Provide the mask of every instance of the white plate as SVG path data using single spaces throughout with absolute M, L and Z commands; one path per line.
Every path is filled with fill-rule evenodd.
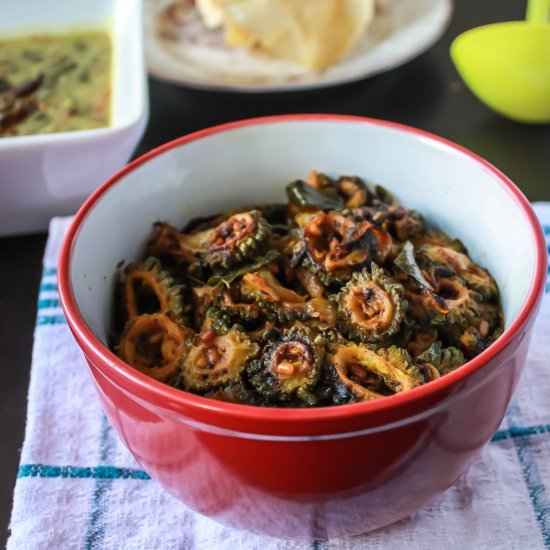
M 265 55 L 242 49 L 229 49 L 224 46 L 222 31 L 208 31 L 204 29 L 192 0 L 144 0 L 145 55 L 149 73 L 158 78 L 191 87 L 248 92 L 262 92 L 285 91 L 324 87 L 362 79 L 398 66 L 419 55 L 437 41 L 447 27 L 452 11 L 452 0 L 377 0 L 377 13 L 365 36 L 342 61 L 321 73 L 305 69 L 291 62 L 274 59 Z

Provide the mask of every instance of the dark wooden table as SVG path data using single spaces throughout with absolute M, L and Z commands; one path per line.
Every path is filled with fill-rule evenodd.
M 517 0 L 458 0 L 450 27 L 443 38 L 430 50 L 402 67 L 361 82 L 323 90 L 282 94 L 250 95 L 196 91 L 154 81 L 150 82 L 151 109 L 149 126 L 136 154 L 141 154 L 169 140 L 205 127 L 234 120 L 271 114 L 313 112 L 353 114 L 386 119 L 412 125 L 441 135 L 465 146 L 488 159 L 511 177 L 531 200 L 550 200 L 550 126 L 526 126 L 500 118 L 478 102 L 462 84 L 451 63 L 448 53 L 451 40 L 466 29 L 501 20 L 521 19 L 525 3 Z M 39 235 L 0 239 L 0 544 L 6 539 L 13 491 L 24 433 L 27 395 L 41 260 L 47 235 Z

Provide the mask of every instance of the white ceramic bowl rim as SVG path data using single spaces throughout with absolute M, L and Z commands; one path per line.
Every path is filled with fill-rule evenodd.
M 234 420 L 251 418 L 257 410 L 256 416 L 267 422 L 287 421 L 323 421 L 362 416 L 370 412 L 393 409 L 434 394 L 473 374 L 506 348 L 516 334 L 525 328 L 529 320 L 533 318 L 540 303 L 546 282 L 547 259 L 545 239 L 535 214 L 528 200 L 509 178 L 487 161 L 463 147 L 431 133 L 401 124 L 370 118 L 342 115 L 306 114 L 302 115 L 284 115 L 244 120 L 212 127 L 177 139 L 155 149 L 135 160 L 102 185 L 85 203 L 77 214 L 65 238 L 59 262 L 59 291 L 62 305 L 73 334 L 85 352 L 95 363 L 100 362 L 112 368 L 114 378 L 125 382 L 134 395 L 145 401 L 155 397 L 155 403 L 163 402 L 166 409 L 176 413 L 190 407 L 199 411 L 218 413 Z M 534 252 L 533 274 L 525 300 L 519 312 L 499 339 L 479 355 L 458 369 L 436 380 L 408 391 L 376 401 L 313 409 L 286 409 L 255 407 L 218 401 L 179 390 L 157 381 L 126 364 L 104 345 L 86 323 L 76 303 L 70 274 L 75 240 L 88 215 L 108 189 L 130 172 L 165 152 L 211 135 L 243 127 L 285 122 L 303 122 L 324 121 L 381 126 L 415 135 L 434 144 L 449 147 L 466 156 L 483 170 L 490 172 L 511 197 L 522 213 L 531 235 Z

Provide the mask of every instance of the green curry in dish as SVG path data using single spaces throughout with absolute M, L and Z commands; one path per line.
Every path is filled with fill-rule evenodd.
M 259 204 L 192 221 L 183 229 L 157 222 L 142 261 L 126 266 L 118 290 L 113 350 L 130 365 L 153 378 L 190 392 L 220 400 L 261 406 L 300 407 L 336 405 L 380 399 L 409 390 L 444 376 L 485 350 L 503 331 L 503 319 L 497 284 L 488 271 L 471 260 L 463 243 L 431 228 L 419 213 L 397 204 L 389 192 L 378 186 L 373 188 L 357 177 L 332 177 L 312 171 L 306 180 L 295 181 L 286 186 L 287 203 Z
M 107 127 L 110 123 L 111 99 L 111 40 L 107 32 L 88 32 L 76 34 L 56 35 L 35 35 L 0 42 L 0 137 L 28 135 L 80 130 Z

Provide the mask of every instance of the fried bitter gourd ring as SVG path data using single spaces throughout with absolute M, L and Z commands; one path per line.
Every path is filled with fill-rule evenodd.
M 430 229 L 426 229 L 425 231 L 417 235 L 415 235 L 409 238 L 417 250 L 419 248 L 423 245 L 431 245 L 447 247 L 461 253 L 466 253 L 466 249 L 461 241 L 457 239 L 451 239 L 446 234 Z
M 182 248 L 180 242 L 181 233 L 174 227 L 166 223 L 158 222 L 154 224 L 154 231 L 152 237 L 148 243 L 145 251 L 146 255 L 158 258 L 163 261 L 170 260 L 178 264 L 190 263 L 196 260 L 194 254 L 190 251 Z
M 415 360 L 419 365 L 421 370 L 425 367 L 432 369 L 436 369 L 437 374 L 434 373 L 433 378 L 426 377 L 430 380 L 452 371 L 462 365 L 466 362 L 463 352 L 459 349 L 453 346 L 442 348 L 440 342 L 434 342 L 429 348 L 420 355 Z
M 262 309 L 255 303 L 243 303 L 235 301 L 231 294 L 228 290 L 225 290 L 218 298 L 215 303 L 215 307 L 223 313 L 233 319 L 240 324 L 252 322 L 256 320 L 262 316 Z
M 311 171 L 306 179 L 306 183 L 312 187 L 322 192 L 333 193 L 335 192 L 343 199 L 345 208 L 354 208 L 367 205 L 375 196 L 368 188 L 366 184 L 361 178 L 354 176 L 340 176 L 336 181 L 321 172 Z
M 445 246 L 425 245 L 419 249 L 419 256 L 432 263 L 450 268 L 463 280 L 467 286 L 480 294 L 486 300 L 490 300 L 498 297 L 498 289 L 496 283 L 489 273 L 471 260 L 466 254 Z
M 279 341 L 266 346 L 261 357 L 251 362 L 248 369 L 249 379 L 256 391 L 265 397 L 269 402 L 290 400 L 294 395 L 310 406 L 316 405 L 317 400 L 311 391 L 319 379 L 321 365 L 324 354 L 324 339 L 320 334 L 314 337 L 313 333 L 306 328 L 290 329 Z
M 335 369 L 339 384 L 343 385 L 353 396 L 356 400 L 365 401 L 377 399 L 389 394 L 410 390 L 424 382 L 417 368 L 412 364 L 409 354 L 404 350 L 395 346 L 375 352 L 363 344 L 338 346 L 337 352 L 330 356 L 330 360 Z
M 130 265 L 126 271 L 127 275 L 124 283 L 125 305 L 129 321 L 142 314 L 163 313 L 170 313 L 175 319 L 182 320 L 183 314 L 182 285 L 177 284 L 171 275 L 163 270 L 159 260 L 150 256 L 142 264 Z
M 255 256 L 263 248 L 271 233 L 270 225 L 262 216 L 258 209 L 234 214 L 214 228 L 196 233 L 182 234 L 179 239 L 179 243 L 182 249 L 199 256 L 206 264 L 213 268 L 219 267 L 228 268 Z
M 325 298 L 318 297 L 308 300 L 303 296 L 281 285 L 268 269 L 262 268 L 256 272 L 245 275 L 242 280 L 240 289 L 243 296 L 254 300 L 267 309 L 275 314 L 280 323 L 297 320 L 307 321 L 312 319 L 317 321 L 323 326 L 328 328 L 334 325 L 336 305 Z
M 223 335 L 218 335 L 215 330 L 209 329 L 196 338 L 197 342 L 192 345 L 183 363 L 182 372 L 184 389 L 199 392 L 204 392 L 232 383 L 240 382 L 242 373 L 251 359 L 256 356 L 259 350 L 259 346 L 251 341 L 244 333 L 234 329 Z
M 122 335 L 118 349 L 118 355 L 131 366 L 157 380 L 164 382 L 178 373 L 181 361 L 187 351 L 187 339 L 193 335 L 191 330 L 178 324 L 167 315 L 158 313 L 150 315 L 146 314 L 134 318 L 128 322 Z
M 444 316 L 445 321 L 453 322 L 460 322 L 462 318 L 468 310 L 470 305 L 473 305 L 469 290 L 461 281 L 456 279 L 442 279 L 437 282 L 436 290 L 435 294 L 430 291 L 427 291 L 428 298 L 424 303 L 428 310 L 432 309 L 439 314 Z
M 400 206 L 392 205 L 388 207 L 387 213 L 387 217 L 382 226 L 386 230 L 394 233 L 400 241 L 405 241 L 424 232 L 425 228 L 424 222 L 421 215 L 417 212 L 413 210 L 408 210 Z
M 476 294 L 468 289 L 460 279 L 456 278 L 443 278 L 436 281 L 435 293 L 425 288 L 415 291 L 405 290 L 405 296 L 410 305 L 409 310 L 411 317 L 421 322 L 428 322 L 433 325 L 455 325 L 464 327 L 471 323 L 468 319 L 476 317 L 479 304 L 474 298 Z
M 338 329 L 350 338 L 368 343 L 374 343 L 379 342 L 397 333 L 399 329 L 407 307 L 407 303 L 404 299 L 404 290 L 401 284 L 394 281 L 384 273 L 383 269 L 372 262 L 370 274 L 366 268 L 361 272 L 354 273 L 351 280 L 342 288 L 339 294 L 330 297 L 339 304 L 338 313 Z
M 302 264 L 309 270 L 318 274 L 321 280 L 328 285 L 349 280 L 353 271 L 364 266 L 369 260 L 384 263 L 393 250 L 393 242 L 391 236 L 387 232 L 364 219 L 356 219 L 352 216 L 345 215 L 337 211 L 326 212 L 320 211 L 313 215 L 308 215 L 297 216 L 296 221 L 302 228 L 304 253 L 302 259 Z M 295 250 L 302 250 L 300 245 Z
M 346 208 L 355 208 L 365 206 L 372 200 L 373 196 L 365 183 L 361 178 L 349 176 L 342 176 L 335 183 L 337 191 L 344 199 Z

